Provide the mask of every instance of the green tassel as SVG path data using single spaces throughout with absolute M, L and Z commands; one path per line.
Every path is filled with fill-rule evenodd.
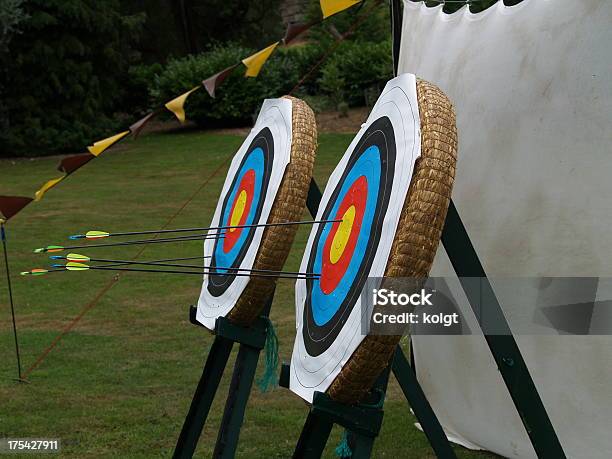
M 349 445 L 348 441 L 349 431 L 345 429 L 341 441 L 335 449 L 335 453 L 337 457 L 344 458 L 348 458 L 352 457 L 352 451 Z
M 278 384 L 277 368 L 279 363 L 278 346 L 278 339 L 273 325 L 269 318 L 267 319 L 268 323 L 265 346 L 265 369 L 261 378 L 257 380 L 257 385 L 262 392 L 267 392 L 270 387 L 275 388 Z

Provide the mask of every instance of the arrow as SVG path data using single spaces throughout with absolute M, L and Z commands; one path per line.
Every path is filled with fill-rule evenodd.
M 199 275 L 208 274 L 214 274 L 222 276 L 262 277 L 273 278 L 300 279 L 309 279 L 318 278 L 318 276 L 310 275 L 299 275 L 244 273 L 217 273 L 209 270 L 197 271 L 162 270 L 156 270 L 133 268 L 107 267 L 99 266 L 90 266 L 83 263 L 69 262 L 65 265 L 57 265 L 53 267 L 62 267 L 54 270 L 35 269 L 28 271 L 22 272 L 21 275 L 38 275 L 55 272 L 76 271 L 96 270 L 113 271 L 138 272 L 163 273 L 182 274 L 195 274 Z
M 153 239 L 130 241 L 120 242 L 116 243 L 70 246 L 66 246 L 52 245 L 45 247 L 35 249 L 33 253 L 60 252 L 66 250 L 86 248 L 103 247 L 126 246 L 131 245 L 176 242 L 197 240 L 220 239 L 226 238 L 218 233 L 215 235 L 194 235 L 160 239 Z
M 184 228 L 160 230 L 154 230 L 131 232 L 122 232 L 110 233 L 105 231 L 93 230 L 89 231 L 84 234 L 78 234 L 69 236 L 69 239 L 73 240 L 82 239 L 95 239 L 118 236 L 127 236 L 149 234 L 157 234 L 183 232 L 202 231 L 234 229 L 281 226 L 298 225 L 329 223 L 341 222 L 343 220 L 322 220 L 296 221 L 276 223 L 242 225 L 226 226 Z
M 38 269 L 33 269 L 30 271 L 25 271 L 20 273 L 20 275 L 34 275 L 34 276 L 38 275 L 42 275 L 52 271 L 46 269 L 42 269 L 36 268 Z
M 112 263 L 104 266 L 105 268 L 117 266 L 135 265 L 156 266 L 182 268 L 196 268 L 203 269 L 210 273 L 217 274 L 216 270 L 224 270 L 232 273 L 237 272 L 251 272 L 258 273 L 281 274 L 312 276 L 320 276 L 318 274 L 307 272 L 280 271 L 276 270 L 239 268 L 223 267 L 216 266 L 210 267 L 186 264 L 177 264 L 165 263 L 158 261 L 150 261 L 146 262 L 140 261 L 120 260 L 102 259 L 90 258 L 86 256 L 77 254 L 70 254 L 65 258 L 69 262 L 65 265 L 59 264 L 52 264 L 52 268 L 61 268 L 69 266 L 70 263 L 82 263 L 88 261 Z M 51 257 L 55 259 L 57 257 Z
M 70 253 L 65 256 L 59 255 L 55 255 L 48 257 L 52 260 L 64 260 L 78 262 L 89 261 L 91 260 L 100 262 L 107 260 L 97 259 L 91 259 L 90 257 L 83 255 L 74 253 Z M 175 261 L 198 260 L 206 259 L 207 258 L 211 258 L 211 256 L 192 256 L 194 257 L 171 258 L 167 259 L 153 260 L 149 263 L 158 263 Z M 108 262 L 130 263 L 134 263 L 129 260 L 111 261 L 109 260 Z

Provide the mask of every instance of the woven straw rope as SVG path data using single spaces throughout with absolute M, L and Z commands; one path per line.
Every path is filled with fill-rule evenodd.
M 290 162 L 287 166 L 274 203 L 270 212 L 268 223 L 279 223 L 298 220 L 302 217 L 306 204 L 306 200 L 313 170 L 317 144 L 317 131 L 315 117 L 311 108 L 302 100 L 288 96 L 284 97 L 292 101 L 292 142 L 290 156 Z M 278 271 L 282 270 L 299 225 L 267 226 L 264 231 L 259 249 L 252 268 Z M 276 278 L 253 277 L 249 281 L 245 289 L 227 317 L 232 321 L 241 325 L 249 325 L 259 316 L 276 283 Z
M 407 196 L 402 211 L 385 272 L 385 277 L 427 278 L 440 240 L 450 200 L 454 180 L 457 155 L 457 134 L 454 109 L 444 93 L 432 84 L 417 80 L 417 97 L 419 106 L 421 127 L 421 157 L 417 160 Z M 383 336 L 367 335 L 344 366 L 327 391 L 334 400 L 346 403 L 355 403 L 361 400 L 373 386 L 377 378 L 387 366 L 402 336 Z

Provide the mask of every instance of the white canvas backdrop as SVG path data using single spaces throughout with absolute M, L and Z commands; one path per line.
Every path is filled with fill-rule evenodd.
M 440 86 L 456 106 L 459 137 L 459 161 L 453 198 L 489 276 L 612 276 L 612 107 L 610 99 L 612 91 L 612 2 L 604 0 L 527 0 L 510 8 L 500 2 L 480 14 L 471 14 L 466 7 L 451 15 L 409 1 L 405 2 L 399 72 L 411 72 Z M 447 433 L 457 440 L 510 457 L 536 457 L 532 447 L 482 336 L 457 337 L 419 336 L 413 340 L 418 379 Z M 568 458 L 608 458 L 612 449 L 612 338 L 580 336 L 517 336 L 517 341 Z M 433 276 L 454 274 L 449 261 L 441 246 L 432 271 Z M 470 326 L 475 329 L 473 314 L 465 310 Z

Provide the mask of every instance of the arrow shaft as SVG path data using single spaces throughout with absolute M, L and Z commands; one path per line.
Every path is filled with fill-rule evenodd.
M 284 274 L 296 275 L 317 276 L 318 274 L 309 272 L 285 271 L 262 269 L 256 269 L 224 267 L 217 266 L 209 267 L 198 265 L 163 263 L 164 260 L 155 260 L 146 262 L 140 261 L 120 260 L 104 259 L 90 258 L 90 261 L 106 263 L 110 263 L 112 265 L 102 266 L 106 268 L 116 266 L 134 265 L 157 266 L 183 268 L 196 268 L 210 270 L 214 269 L 217 270 L 226 270 L 230 272 L 252 272 L 261 273 Z
M 312 224 L 329 223 L 340 222 L 343 220 L 309 220 L 307 221 L 297 221 L 274 223 L 242 225 L 226 226 L 204 227 L 185 228 L 160 230 L 152 230 L 132 232 L 120 232 L 110 233 L 105 237 L 120 236 L 126 236 L 150 234 L 178 233 L 182 232 L 205 231 L 217 230 L 238 229 L 248 228 L 269 227 L 280 226 L 301 225 Z M 84 235 L 76 235 L 72 237 L 84 238 Z
M 109 247 L 148 244 L 161 243 L 176 242 L 200 240 L 219 239 L 223 239 L 225 236 L 215 235 L 211 237 L 205 235 L 194 235 L 190 236 L 184 236 L 172 238 L 154 239 L 131 241 L 103 244 L 82 245 L 76 246 L 63 246 L 62 249 L 65 250 L 81 249 L 86 248 Z
M 317 276 L 296 275 L 274 274 L 228 273 L 218 273 L 210 271 L 192 271 L 170 270 L 156 270 L 133 268 L 123 268 L 117 267 L 117 268 L 94 266 L 96 267 L 91 266 L 87 269 L 92 270 L 119 271 L 134 272 L 166 273 L 181 274 L 195 274 L 199 275 L 208 274 L 213 274 L 222 276 L 255 277 L 283 278 L 292 279 L 315 279 L 319 277 Z M 56 272 L 53 269 L 51 272 Z

